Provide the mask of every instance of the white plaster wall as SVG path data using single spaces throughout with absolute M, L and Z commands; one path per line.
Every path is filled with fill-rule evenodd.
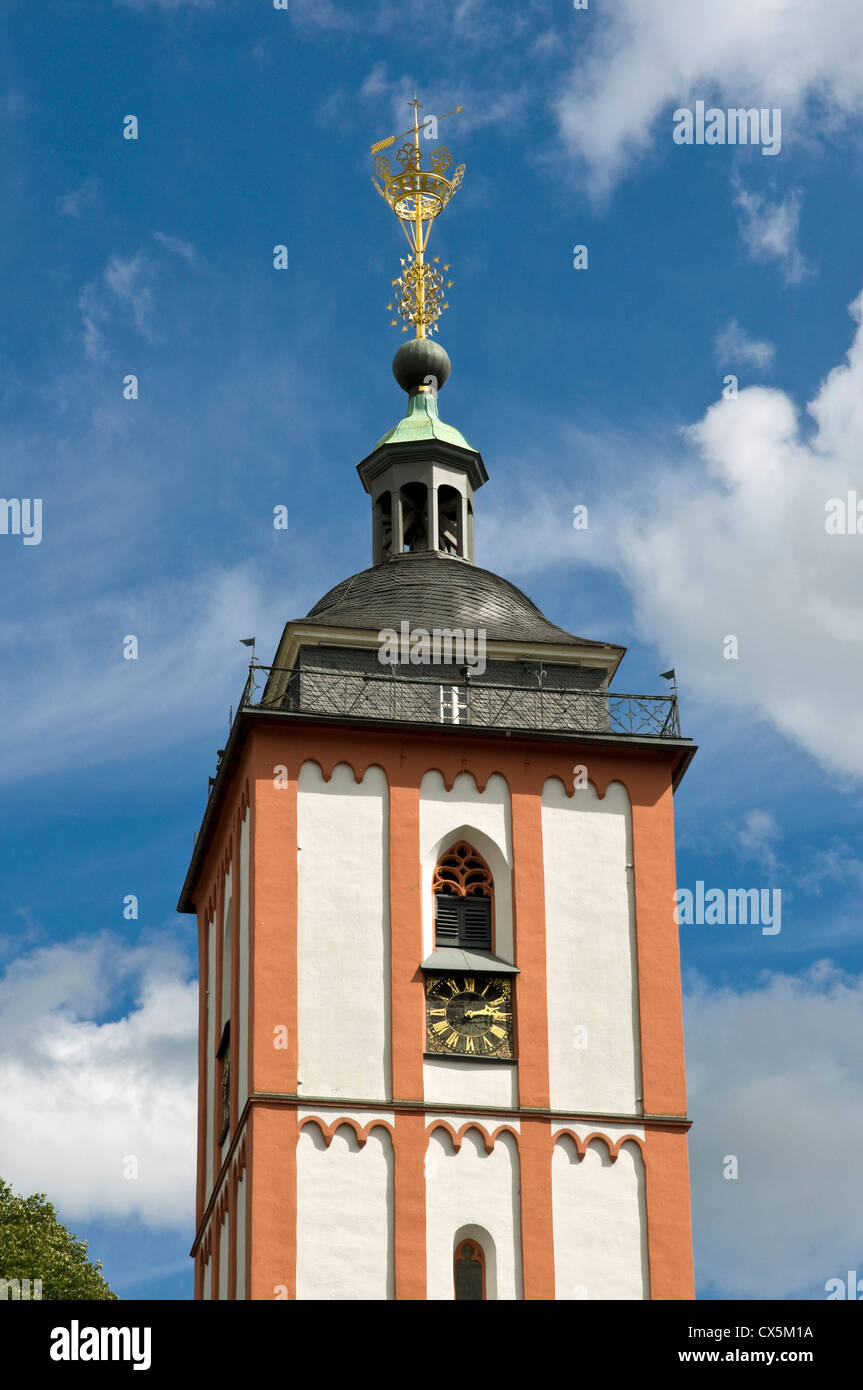
M 443 851 L 463 837 L 485 858 L 494 877 L 495 897 L 495 953 L 512 963 L 513 957 L 512 895 L 511 886 L 512 859 L 511 810 L 509 790 L 505 779 L 497 773 L 490 777 L 484 792 L 480 793 L 471 774 L 463 772 L 455 779 L 452 790 L 447 793 L 441 773 L 432 770 L 423 777 L 420 790 L 420 831 L 423 915 L 423 944 L 424 958 L 433 951 L 434 931 L 432 880 L 435 864 Z
M 602 1140 L 592 1140 L 582 1161 L 578 1161 L 575 1143 L 566 1135 L 555 1143 L 552 1160 L 552 1177 L 556 1296 L 557 1300 L 640 1300 L 649 1298 L 643 1161 L 637 1145 L 631 1142 L 623 1143 L 616 1161 L 611 1163 L 608 1150 Z
M 203 1270 L 203 1299 L 208 1301 L 212 1299 L 212 1260 L 208 1258 L 204 1263 Z
M 228 1294 L 229 1252 L 229 1219 L 226 1212 L 220 1225 L 219 1236 L 219 1257 L 218 1296 L 219 1300 L 227 1300 Z
M 248 807 L 241 827 L 240 846 L 240 883 L 238 965 L 239 1016 L 237 1020 L 238 1118 L 248 1097 L 249 986 L 249 911 L 250 811 Z
M 366 1144 L 361 1148 L 351 1126 L 340 1125 L 327 1148 L 320 1128 L 313 1122 L 303 1127 L 297 1145 L 297 1299 L 334 1301 L 385 1300 L 394 1298 L 393 1257 L 393 1154 L 389 1133 L 380 1127 L 371 1130 Z
M 453 1104 L 473 1106 L 480 1105 L 514 1108 L 518 1105 L 517 1068 L 515 1064 L 485 1064 L 472 1061 L 468 1063 L 435 1058 L 424 1059 L 423 1068 L 424 1097 L 427 1103 L 442 1105 Z
M 390 1097 L 388 810 L 388 788 L 383 770 L 372 766 L 358 786 L 349 767 L 339 764 L 326 784 L 316 763 L 305 763 L 300 770 L 298 789 L 298 1014 L 300 1087 L 308 1095 L 380 1100 Z
M 246 1169 L 238 1179 L 236 1202 L 237 1215 L 236 1236 L 237 1249 L 236 1254 L 236 1298 L 240 1300 L 245 1299 L 246 1273 Z
M 474 1236 L 485 1230 L 493 1243 L 493 1259 L 483 1239 L 486 1250 L 487 1295 L 489 1300 L 516 1300 L 522 1297 L 519 1186 L 519 1167 L 515 1141 L 511 1135 L 500 1134 L 490 1155 L 485 1152 L 483 1140 L 475 1129 L 465 1133 L 460 1150 L 456 1152 L 446 1131 L 438 1129 L 430 1136 L 426 1158 L 427 1297 L 429 1301 L 454 1300 L 453 1261 L 456 1236 L 468 1226 Z M 483 1117 L 488 1130 L 501 1121 Z
M 567 796 L 559 779 L 551 779 L 543 789 L 542 818 L 546 924 L 550 1090 L 551 1108 L 561 1110 L 639 1113 L 641 1096 L 634 905 L 632 874 L 631 812 L 625 787 L 612 782 L 604 799 L 598 798 L 592 785 Z
M 214 916 L 207 925 L 208 974 L 207 979 L 207 1033 L 205 1067 L 205 1123 L 206 1141 L 205 1164 L 205 1199 L 211 1194 L 213 1178 L 214 1114 L 214 1076 L 218 1003 L 216 996 L 216 920 Z

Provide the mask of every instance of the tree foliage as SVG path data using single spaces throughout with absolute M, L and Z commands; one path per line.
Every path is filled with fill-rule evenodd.
M 42 1300 L 113 1300 L 117 1298 L 103 1278 L 100 1262 L 91 1263 L 87 1257 L 88 1243 L 70 1232 L 59 1221 L 53 1206 L 42 1193 L 26 1197 L 15 1194 L 10 1185 L 0 1179 L 0 1279 L 17 1279 L 42 1280 Z

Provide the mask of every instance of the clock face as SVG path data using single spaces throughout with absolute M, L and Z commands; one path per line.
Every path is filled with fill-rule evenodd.
M 513 1059 L 512 982 L 507 978 L 458 974 L 454 976 L 430 976 L 426 982 L 427 1052 L 476 1059 Z

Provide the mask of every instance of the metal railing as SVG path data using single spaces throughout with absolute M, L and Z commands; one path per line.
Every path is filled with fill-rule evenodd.
M 519 686 L 464 679 L 460 668 L 456 678 L 401 676 L 393 667 L 390 674 L 270 667 L 252 663 L 240 707 L 351 718 L 555 732 L 596 733 L 661 738 L 681 738 L 676 695 L 640 695 L 546 685 Z M 256 678 L 260 672 L 267 678 L 263 689 Z

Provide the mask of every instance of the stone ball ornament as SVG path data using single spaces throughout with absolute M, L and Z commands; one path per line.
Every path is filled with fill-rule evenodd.
M 446 351 L 438 341 L 430 338 L 414 338 L 403 343 L 394 356 L 392 367 L 396 381 L 409 394 L 414 394 L 422 385 L 433 385 L 439 391 L 448 380 L 451 370 L 451 361 Z M 430 384 L 426 378 L 434 378 Z

